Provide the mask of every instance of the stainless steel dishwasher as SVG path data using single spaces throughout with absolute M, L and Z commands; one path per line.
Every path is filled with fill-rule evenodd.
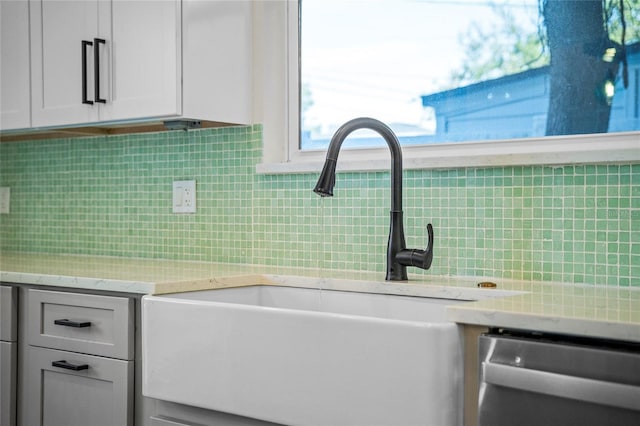
M 640 345 L 632 343 L 610 342 L 594 339 L 572 338 L 565 336 L 538 334 L 495 329 L 479 337 L 480 369 L 479 426 L 534 426 L 547 425 L 551 426 L 592 425 L 613 426 L 640 425 Z

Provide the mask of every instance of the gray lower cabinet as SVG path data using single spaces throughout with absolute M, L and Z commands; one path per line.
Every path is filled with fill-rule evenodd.
M 17 366 L 16 361 L 17 355 L 17 344 L 13 342 L 0 341 L 0 426 L 14 426 L 16 421 L 16 374 Z
M 29 289 L 27 307 L 28 312 L 26 329 L 28 344 L 33 346 L 46 347 L 128 360 L 133 359 L 134 349 L 133 302 L 131 298 L 78 293 Z
M 25 425 L 70 426 L 98 426 L 129 425 L 133 424 L 133 362 L 51 349 L 28 346 L 26 356 L 27 367 L 25 381 L 31 401 L 23 419 Z
M 17 364 L 17 289 L 9 286 L 0 286 L 0 426 L 15 426 L 16 422 Z
M 21 396 L 19 426 L 133 426 L 135 392 L 134 345 L 134 302 L 132 298 L 25 288 L 26 301 L 21 302 L 23 327 L 26 343 L 21 344 Z

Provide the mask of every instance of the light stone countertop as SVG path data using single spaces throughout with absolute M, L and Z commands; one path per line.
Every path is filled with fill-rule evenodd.
M 448 319 L 460 323 L 568 334 L 640 342 L 640 288 L 627 288 L 608 286 L 594 286 L 496 279 L 498 289 L 478 289 L 477 282 L 485 280 L 471 277 L 444 277 L 410 274 L 408 282 L 385 282 L 381 273 L 274 267 L 261 265 L 248 265 L 88 256 L 3 252 L 0 255 L 0 278 L 2 282 L 137 294 L 160 294 L 251 285 L 277 285 L 441 298 L 473 301 L 448 306 Z

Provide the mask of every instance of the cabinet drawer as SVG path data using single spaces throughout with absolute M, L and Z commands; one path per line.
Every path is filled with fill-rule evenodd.
M 28 346 L 25 351 L 26 363 L 25 372 L 24 395 L 29 395 L 29 403 L 21 405 L 23 424 L 29 425 L 104 426 L 120 425 L 125 426 L 133 424 L 133 362 L 57 350 Z
M 133 300 L 128 298 L 30 289 L 28 294 L 27 333 L 28 344 L 38 346 L 129 360 L 133 359 L 134 345 L 134 333 Z
M 0 341 L 16 341 L 17 331 L 17 288 L 8 286 L 0 286 Z

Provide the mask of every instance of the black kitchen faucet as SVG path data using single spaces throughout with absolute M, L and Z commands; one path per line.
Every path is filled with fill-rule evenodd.
M 387 263 L 386 280 L 393 281 L 407 281 L 407 266 L 414 266 L 425 270 L 430 268 L 433 257 L 433 243 L 434 239 L 433 228 L 431 224 L 427 224 L 428 240 L 427 248 L 423 250 L 406 248 L 403 225 L 402 198 L 402 154 L 399 142 L 392 130 L 385 124 L 377 120 L 365 117 L 351 120 L 341 126 L 332 137 L 324 166 L 314 191 L 321 196 L 333 196 L 333 188 L 335 184 L 335 172 L 338 155 L 344 139 L 355 130 L 365 128 L 373 130 L 380 134 L 386 142 L 391 152 L 391 197 L 390 226 L 387 250 Z

